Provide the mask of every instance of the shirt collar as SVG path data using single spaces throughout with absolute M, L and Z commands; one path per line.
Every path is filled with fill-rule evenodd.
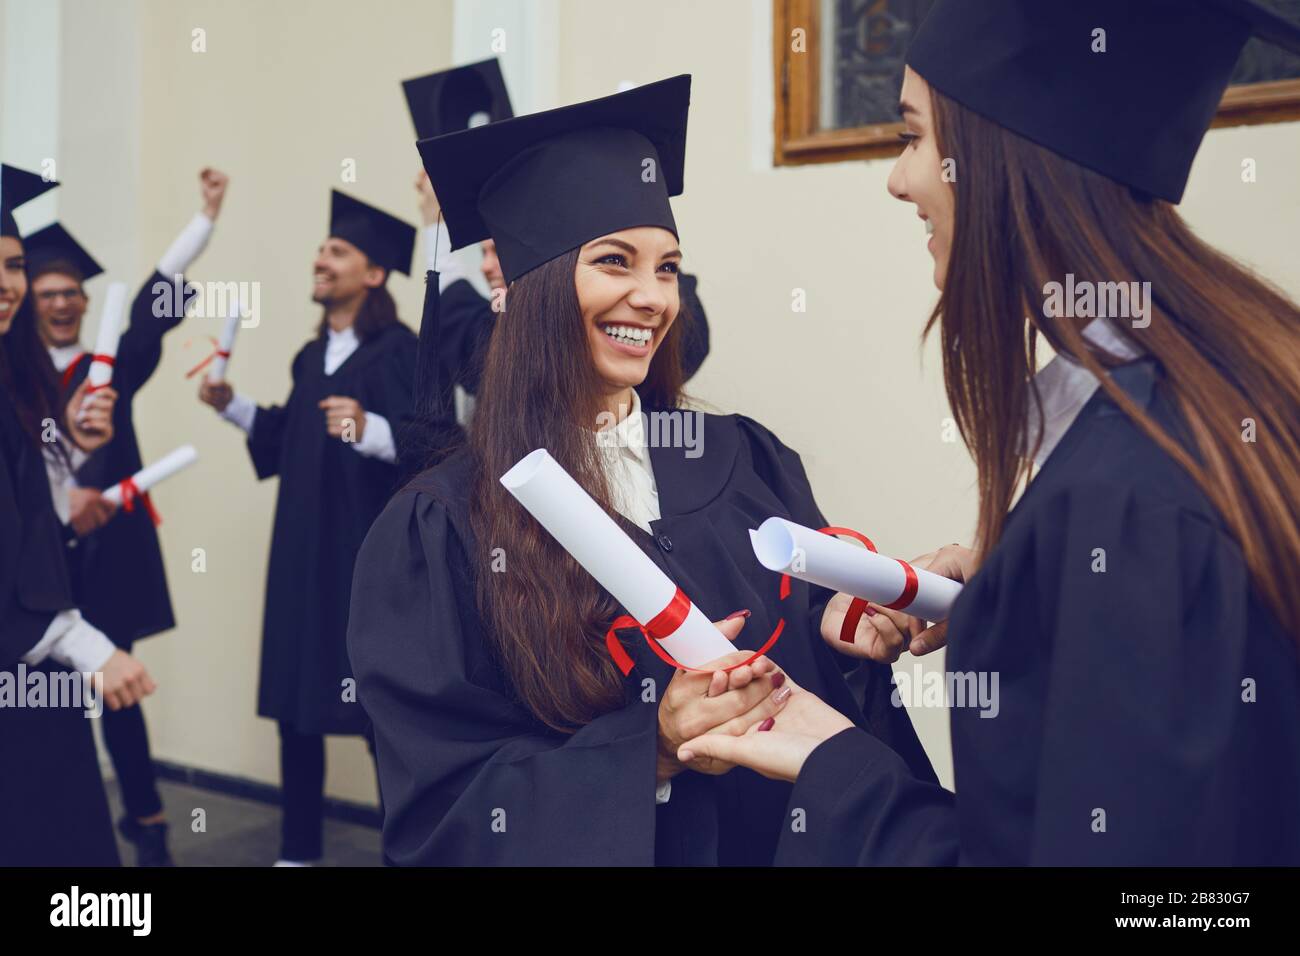
M 336 343 L 343 344 L 352 341 L 356 341 L 356 336 L 353 325 L 350 325 L 339 331 L 337 331 L 332 328 L 327 329 L 330 343 Z
M 627 414 L 615 424 L 595 432 L 598 446 L 610 450 L 611 457 L 616 457 L 621 453 L 641 462 L 645 462 L 647 454 L 644 419 L 642 413 L 640 400 L 637 392 L 633 388 L 631 406 Z
M 71 345 L 50 348 L 49 353 L 56 368 L 60 373 L 64 372 L 84 351 L 78 342 Z
M 1025 429 L 1025 448 L 1033 448 L 1041 430 L 1042 440 L 1033 462 L 1040 469 L 1099 386 L 1099 381 L 1088 369 L 1066 353 L 1059 353 L 1032 378 L 1032 385 L 1039 397 L 1042 408 L 1042 419 L 1038 419 L 1037 410 L 1031 403 Z M 1094 347 L 1107 355 L 1126 361 L 1136 359 L 1141 353 L 1122 337 L 1108 319 L 1097 318 L 1084 327 L 1081 334 Z

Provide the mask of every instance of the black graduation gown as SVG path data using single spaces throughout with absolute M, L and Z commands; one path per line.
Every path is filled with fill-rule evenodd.
M 395 466 L 362 454 L 327 433 L 319 401 L 331 395 L 355 398 L 366 411 L 384 416 L 395 431 L 411 410 L 416 337 L 405 325 L 393 324 L 363 342 L 330 376 L 324 373 L 325 338 L 317 338 L 301 349 L 292 363 L 293 387 L 285 406 L 258 408 L 248 446 L 258 478 L 280 477 L 267 581 L 258 707 L 258 715 L 292 723 L 300 733 L 365 733 L 366 719 L 344 683 L 352 676 L 344 643 L 353 565 L 367 530 L 393 493 L 398 474 Z
M 1294 642 L 1251 587 L 1240 549 L 1209 502 L 1187 474 L 1099 391 L 1084 408 L 1015 507 L 1000 541 L 954 606 L 949 629 L 948 670 L 1000 672 L 1000 708 L 995 718 L 982 718 L 975 707 L 950 711 L 957 795 L 915 778 L 886 744 L 854 728 L 820 744 L 805 764 L 790 800 L 808 811 L 806 834 L 784 834 L 777 861 L 790 864 L 1297 865 L 1300 861 L 1300 671 Z M 1142 361 L 1115 371 L 1115 380 L 1175 435 L 1180 421 L 1157 388 L 1154 363 Z M 1293 581 L 1300 569 L 1276 569 Z
M 81 707 L 0 707 L 0 866 L 117 866 L 119 861 L 90 724 Z M 41 455 L 21 428 L 6 390 L 0 387 L 0 668 L 16 682 L 21 658 L 39 642 L 56 614 L 73 606 L 60 531 Z M 41 671 L 46 681 L 65 669 L 49 659 L 26 673 Z
M 477 394 L 487 347 L 497 316 L 488 299 L 483 298 L 468 280 L 461 279 L 451 283 L 441 294 L 439 354 L 440 380 L 448 388 L 458 383 L 471 395 Z M 689 380 L 700 368 L 709 352 L 709 329 L 707 319 L 697 293 L 698 277 L 682 272 L 679 276 L 681 302 L 691 310 L 692 320 L 683 342 L 682 367 L 684 380 Z
M 636 662 L 626 682 L 625 705 L 567 736 L 547 728 L 519 704 L 483 637 L 470 558 L 478 549 L 468 522 L 469 452 L 464 449 L 418 477 L 393 499 L 372 528 L 357 562 L 348 644 L 363 704 L 373 722 L 380 783 L 385 802 L 384 845 L 388 857 L 403 865 L 496 864 L 540 865 L 769 864 L 783 825 L 790 786 L 739 768 L 718 778 L 687 771 L 673 778 L 670 802 L 656 806 L 657 703 L 673 674 L 635 631 L 624 632 L 624 643 Z M 705 416 L 701 458 L 687 458 L 682 449 L 650 448 L 662 516 L 649 535 L 633 527 L 637 542 L 713 621 L 744 607 L 753 611 L 736 646 L 756 650 L 784 616 L 787 628 L 769 656 L 790 674 L 906 755 L 919 778 L 935 779 L 905 712 L 889 706 L 890 668 L 837 656 L 817 633 L 829 592 L 796 581 L 784 602 L 778 598 L 779 578 L 764 570 L 753 556 L 747 530 L 774 514 L 817 527 L 824 525 L 798 457 L 758 423 L 740 416 Z M 866 711 L 844 678 L 849 670 L 862 671 Z M 654 701 L 642 702 L 645 680 L 654 680 Z M 504 810 L 506 833 L 492 832 Z
M 85 616 L 119 646 L 129 649 L 135 640 L 174 628 L 175 624 L 157 532 L 144 506 L 137 505 L 130 513 L 121 509 L 108 523 L 84 539 L 76 540 L 73 549 L 74 595 Z M 113 417 L 115 438 L 88 458 L 75 475 L 79 485 L 103 490 L 138 472 L 143 465 L 133 422 L 134 398 L 156 370 L 162 355 L 162 337 L 184 319 L 184 308 L 168 307 L 168 315 L 155 316 L 156 286 L 174 307 L 173 281 L 156 272 L 142 286 L 131 306 L 130 325 L 120 340 L 112 384 L 118 395 Z M 82 354 L 68 379 L 68 390 L 78 388 L 90 369 L 89 355 Z

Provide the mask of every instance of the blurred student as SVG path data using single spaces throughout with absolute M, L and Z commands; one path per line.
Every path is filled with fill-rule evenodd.
M 794 864 L 1290 865 L 1300 864 L 1300 312 L 1280 291 L 1195 236 L 1174 208 L 1242 48 L 1252 34 L 1300 52 L 1300 26 L 1256 4 L 1226 0 L 1044 4 L 1036 0 L 939 0 L 911 44 L 900 103 L 905 145 L 888 185 L 927 222 L 940 300 L 929 323 L 941 327 L 949 398 L 980 475 L 979 550 L 947 546 L 917 564 L 966 583 L 948 621 L 932 627 L 881 608 L 872 620 L 905 630 L 913 655 L 948 644 L 947 672 L 965 685 L 997 677 L 996 700 L 951 709 L 956 795 L 914 775 L 890 744 L 856 727 L 814 693 L 797 687 L 769 733 L 696 738 L 676 751 L 687 766 L 741 765 L 795 784 L 789 805 L 806 811 L 806 830 L 783 833 L 776 861 Z M 1036 375 L 1031 344 L 1040 334 L 1059 355 Z M 1099 311 L 1099 285 L 1127 290 Z M 1094 30 L 1105 23 L 1107 52 L 1096 52 Z M 1012 508 L 1013 495 L 1033 468 L 1037 473 Z
M 279 723 L 284 820 L 280 864 L 311 864 L 322 857 L 325 734 L 368 735 L 368 721 L 357 701 L 345 643 L 353 565 L 365 535 L 398 483 L 395 431 L 411 412 L 416 336 L 400 320 L 386 282 L 393 271 L 410 274 L 416 228 L 380 210 L 336 191 L 332 199 L 329 232 L 315 259 L 312 299 L 324 309 L 316 334 L 296 355 L 291 365 L 292 387 L 284 406 L 257 406 L 227 383 L 202 383 L 199 397 L 247 434 L 249 451 L 257 477 L 280 476 L 268 571 L 257 713 Z
M 119 513 L 100 493 L 137 472 L 143 465 L 134 423 L 134 402 L 161 360 L 163 336 L 182 322 L 183 273 L 205 248 L 221 208 L 228 182 L 224 174 L 208 167 L 199 174 L 202 208 L 167 249 L 131 304 L 129 325 L 121 338 L 113 369 L 113 385 L 118 397 L 114 412 L 114 439 L 59 482 L 67 487 L 74 596 L 88 618 L 128 653 L 135 641 L 175 627 L 160 546 L 147 493 L 142 496 L 143 506 Z M 39 332 L 66 389 L 74 389 L 87 379 L 91 356 L 82 346 L 83 321 L 91 303 L 84 284 L 104 270 L 64 227 L 54 223 L 27 238 L 27 269 Z M 138 866 L 170 866 L 165 814 L 157 786 L 142 707 L 106 712 L 102 727 L 127 812 L 117 824 L 122 835 L 136 846 Z
M 85 717 L 88 699 L 63 699 L 60 689 L 83 690 L 69 670 L 97 682 L 109 709 L 133 707 L 155 687 L 146 670 L 83 618 L 73 602 L 61 534 L 44 462 L 46 451 L 75 461 L 103 446 L 112 437 L 113 389 L 103 387 L 90 396 L 84 384 L 66 402 L 60 397 L 57 375 L 38 337 L 29 299 L 23 243 L 12 210 L 56 185 L 6 164 L 0 171 L 0 866 L 116 866 L 119 861 L 89 720 Z M 40 700 L 27 697 L 37 687 L 46 688 Z

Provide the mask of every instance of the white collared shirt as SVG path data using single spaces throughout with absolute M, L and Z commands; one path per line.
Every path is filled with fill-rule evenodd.
M 84 351 L 79 342 L 71 345 L 52 347 L 48 349 L 50 356 L 57 371 L 62 374 Z
M 624 417 L 615 424 L 595 432 L 597 444 L 604 454 L 614 507 L 623 516 L 646 532 L 651 533 L 650 523 L 660 517 L 657 488 L 646 442 L 645 426 L 639 397 L 633 389 L 631 408 Z
M 1040 469 L 1100 385 L 1099 381 L 1087 368 L 1065 353 L 1059 353 L 1032 378 L 1032 385 L 1040 397 L 1042 408 L 1042 422 L 1037 418 L 1035 407 L 1031 404 L 1025 430 L 1026 448 L 1032 448 L 1041 428 L 1043 439 L 1034 459 L 1035 469 Z M 1111 356 L 1126 360 L 1135 359 L 1142 354 L 1119 335 L 1107 319 L 1096 318 L 1083 328 L 1082 335 L 1087 341 Z

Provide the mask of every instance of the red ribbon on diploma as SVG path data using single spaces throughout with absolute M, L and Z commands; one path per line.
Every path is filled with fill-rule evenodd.
M 213 346 L 213 351 L 198 364 L 188 371 L 185 376 L 188 379 L 195 375 L 211 363 L 215 358 L 220 357 L 229 359 L 231 354 L 228 350 L 220 350 L 218 341 L 214 338 L 208 337 Z
M 91 356 L 91 364 L 98 363 L 105 364 L 111 367 L 115 367 L 115 357 L 101 354 L 95 354 Z M 107 387 L 112 383 L 106 383 L 102 384 L 92 384 L 87 387 L 87 396 L 103 388 Z
M 904 568 L 905 582 L 902 594 L 894 602 L 881 605 L 888 609 L 905 610 L 915 599 L 919 585 L 919 581 L 915 571 L 910 564 L 900 559 L 895 559 Z M 868 602 L 855 596 L 851 602 L 842 625 L 839 638 L 842 642 L 853 643 L 857 627 L 861 617 L 866 610 Z M 835 527 L 820 528 L 819 532 L 834 535 L 846 535 L 864 544 L 866 548 L 874 553 L 878 552 L 872 541 L 864 535 L 851 529 Z M 783 575 L 782 584 L 782 599 L 789 592 L 789 575 Z
M 686 619 L 692 604 L 681 588 L 677 588 L 668 605 L 647 624 L 642 625 L 629 615 L 622 615 L 611 624 L 605 636 L 607 649 L 625 678 L 634 667 L 634 662 L 617 637 L 616 631 L 626 628 L 639 629 L 653 652 L 673 668 L 700 673 L 710 673 L 712 669 L 690 667 L 677 662 L 658 642 L 672 635 Z M 721 669 L 727 671 L 750 663 L 767 652 L 775 643 L 783 630 L 784 622 L 782 618 L 764 645 L 745 660 Z
M 667 606 L 644 626 L 629 615 L 621 615 L 610 626 L 605 636 L 606 647 L 625 678 L 634 667 L 634 662 L 617 637 L 616 631 L 626 628 L 639 629 L 654 653 L 673 668 L 707 674 L 712 670 L 685 666 L 673 659 L 658 642 L 674 633 L 684 621 L 691 608 L 691 601 L 678 587 Z M 904 589 L 899 599 L 881 606 L 895 610 L 905 610 L 915 599 L 919 585 L 917 574 L 909 563 L 895 558 L 903 567 L 905 575 Z M 840 631 L 840 641 L 853 644 L 858 623 L 869 603 L 861 598 L 853 597 Z M 759 650 L 742 662 L 720 669 L 728 671 L 750 663 L 770 650 L 784 629 L 784 618 L 780 618 L 772 634 Z M 818 529 L 820 533 L 853 537 L 874 553 L 878 553 L 872 541 L 864 535 L 852 529 L 831 526 Z M 783 574 L 779 586 L 779 600 L 784 601 L 791 593 L 790 574 Z
M 148 493 L 140 490 L 131 476 L 119 483 L 122 495 L 122 504 L 125 511 L 129 513 L 133 511 L 137 499 L 142 503 L 155 528 L 161 524 L 161 518 L 153 505 Z
M 67 389 L 78 368 L 85 360 L 90 359 L 92 363 L 98 361 L 111 367 L 115 365 L 115 360 L 113 356 L 83 352 L 64 370 L 61 384 L 63 389 Z M 97 385 L 92 385 L 88 387 L 87 395 L 107 386 Z

